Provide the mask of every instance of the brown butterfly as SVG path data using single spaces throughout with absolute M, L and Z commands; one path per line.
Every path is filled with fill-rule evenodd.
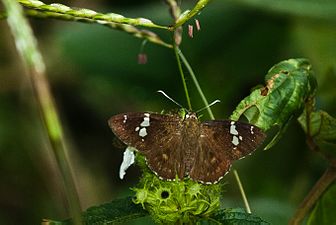
M 115 115 L 111 117 L 108 122 L 115 135 L 123 142 L 127 145 L 135 148 L 145 156 L 148 166 L 156 175 L 165 180 L 173 180 L 177 176 L 181 179 L 187 176 L 196 181 L 203 183 L 210 184 L 218 182 L 229 170 L 233 161 L 240 159 L 251 153 L 263 142 L 265 135 L 258 127 L 250 124 L 237 121 L 225 120 L 213 120 L 201 122 L 197 118 L 196 113 L 187 113 L 182 117 L 178 114 L 161 114 L 145 112 L 132 112 Z

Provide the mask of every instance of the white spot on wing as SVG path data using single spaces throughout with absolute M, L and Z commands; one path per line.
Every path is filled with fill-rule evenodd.
M 230 130 L 230 134 L 234 135 L 238 135 L 238 131 L 236 129 L 236 125 L 235 127 L 234 122 L 231 122 Z
M 239 143 L 239 140 L 237 136 L 233 136 L 232 142 L 236 147 Z
M 250 128 L 251 134 L 254 134 L 254 130 L 253 132 L 254 126 L 251 126 Z
M 126 173 L 126 171 L 134 162 L 134 157 L 135 159 L 134 152 L 135 148 L 133 148 L 129 146 L 130 147 L 127 147 L 123 155 L 123 161 L 120 167 L 119 174 L 120 179 L 123 179 Z
M 136 127 L 135 130 L 135 131 L 139 131 L 140 127 Z
M 145 118 L 146 117 L 150 117 L 150 114 L 148 113 L 144 113 Z
M 139 136 L 141 137 L 145 137 L 147 134 L 146 128 L 141 128 L 139 132 Z
M 146 127 L 150 126 L 150 118 L 148 117 L 144 117 L 144 119 L 142 123 L 139 125 L 142 127 Z
M 241 136 L 239 136 L 239 140 L 241 140 L 242 142 L 243 138 L 242 136 Z
M 127 115 L 126 114 L 122 117 L 124 117 L 123 123 L 126 123 L 127 119 Z

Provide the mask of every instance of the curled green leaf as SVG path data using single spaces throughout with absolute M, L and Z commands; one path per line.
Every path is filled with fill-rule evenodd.
M 307 59 L 290 59 L 281 62 L 272 67 L 268 72 L 265 78 L 266 85 L 260 88 L 255 89 L 251 94 L 240 102 L 231 116 L 231 119 L 238 120 L 243 115 L 247 118 L 249 122 L 266 131 L 274 126 L 278 126 L 280 128 L 278 132 L 270 143 L 265 149 L 267 149 L 274 145 L 284 132 L 291 118 L 302 111 L 305 101 L 314 91 L 316 87 L 316 81 L 312 73 L 311 66 Z

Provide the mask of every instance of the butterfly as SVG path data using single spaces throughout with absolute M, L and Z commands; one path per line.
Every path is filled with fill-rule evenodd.
M 261 129 L 253 125 L 239 121 L 225 120 L 212 120 L 200 122 L 196 114 L 192 112 L 188 112 L 181 116 L 181 114 L 162 114 L 146 112 L 130 112 L 120 114 L 113 116 L 109 119 L 108 123 L 114 134 L 123 142 L 127 145 L 136 149 L 144 155 L 150 169 L 163 180 L 173 180 L 177 177 L 180 179 L 187 177 L 195 181 L 207 184 L 217 183 L 229 170 L 233 161 L 240 159 L 250 154 L 262 143 L 266 136 Z

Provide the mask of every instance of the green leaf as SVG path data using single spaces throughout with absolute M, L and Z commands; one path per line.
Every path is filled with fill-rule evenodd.
M 252 214 L 247 213 L 244 209 L 239 208 L 235 208 L 233 209 L 222 209 L 210 217 L 210 218 L 214 220 L 220 224 L 227 225 L 264 225 L 271 224 Z
M 144 210 L 143 210 L 141 206 L 134 204 L 131 197 L 127 197 L 122 199 L 117 199 L 105 204 L 88 208 L 82 215 L 83 221 L 85 225 L 89 225 L 112 224 L 124 223 L 131 220 L 141 217 L 147 216 L 149 214 Z M 73 220 L 69 219 L 64 221 L 44 220 L 42 224 L 45 225 L 71 225 Z
M 330 157 L 336 158 L 336 119 L 331 116 L 325 111 L 316 111 L 309 114 L 306 109 L 298 119 L 299 122 L 304 130 L 307 134 L 309 136 L 313 138 L 315 143 L 319 146 L 320 151 L 324 154 L 329 158 Z
M 335 224 L 336 200 L 335 202 L 336 190 L 336 185 L 335 183 L 329 187 L 323 195 L 315 206 L 312 212 L 309 217 L 308 222 L 307 220 L 307 225 L 328 225 Z
M 231 116 L 231 120 L 238 120 L 243 115 L 253 124 L 266 131 L 274 126 L 278 126 L 280 128 L 277 134 L 265 149 L 267 149 L 274 145 L 281 136 L 293 115 L 300 113 L 308 96 L 310 96 L 314 91 L 316 87 L 316 81 L 312 73 L 309 61 L 305 59 L 290 59 L 281 62 L 272 67 L 268 72 L 265 78 L 266 86 L 256 89 L 247 97 L 240 102 Z

